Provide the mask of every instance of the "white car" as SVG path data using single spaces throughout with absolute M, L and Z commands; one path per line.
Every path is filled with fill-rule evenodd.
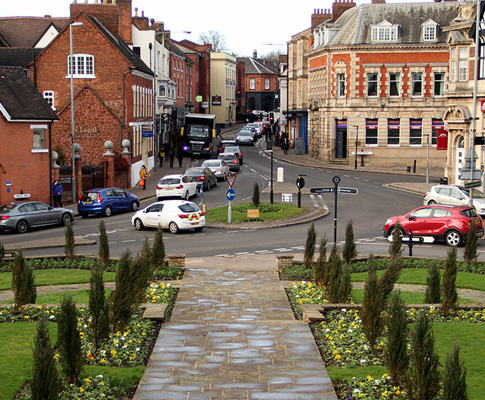
M 154 203 L 147 207 L 134 213 L 132 217 L 132 224 L 137 230 L 141 230 L 145 228 L 168 229 L 170 233 L 175 234 L 182 230 L 194 229 L 196 231 L 202 231 L 205 225 L 205 214 L 195 203 L 184 200 L 167 200 Z
M 193 181 L 190 177 L 182 174 L 176 175 L 168 175 L 161 178 L 157 185 L 156 191 L 156 195 L 158 202 L 164 198 L 169 197 L 179 197 L 183 199 L 188 200 L 193 196 L 197 196 L 198 192 L 197 183 Z
M 423 205 L 434 204 L 440 204 L 467 205 L 469 204 L 469 190 L 464 188 L 463 186 L 455 185 L 438 185 L 432 187 L 425 195 L 423 201 Z M 485 197 L 482 192 L 476 189 L 472 189 L 473 205 L 477 213 L 482 216 L 485 216 Z
M 206 167 L 210 169 L 212 171 L 219 181 L 222 181 L 226 179 L 227 175 L 229 175 L 230 171 L 229 172 L 229 167 L 225 162 L 225 161 L 217 159 L 208 159 L 210 160 L 205 160 L 201 165 L 201 167 Z

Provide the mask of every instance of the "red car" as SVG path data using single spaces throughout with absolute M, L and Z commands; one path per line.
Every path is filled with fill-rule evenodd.
M 482 218 L 478 215 L 473 207 L 468 206 L 446 205 L 440 205 L 434 204 L 420 207 L 406 214 L 388 218 L 384 226 L 383 233 L 385 237 L 391 236 L 395 225 L 399 222 L 403 234 L 408 234 L 411 230 L 413 235 L 420 236 L 433 239 L 428 241 L 443 241 L 450 246 L 459 246 L 466 241 L 467 235 L 470 228 L 471 224 L 475 224 L 478 238 L 484 236 L 484 227 Z

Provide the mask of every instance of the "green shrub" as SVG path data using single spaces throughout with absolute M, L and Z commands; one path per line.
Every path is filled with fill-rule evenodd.
M 23 255 L 22 251 L 18 251 L 15 255 L 12 267 L 12 290 L 14 294 L 14 310 L 18 311 L 21 306 L 27 304 L 35 303 L 37 294 L 33 269 L 29 264 L 27 264 Z
M 458 299 L 458 295 L 456 287 L 457 263 L 456 264 L 457 251 L 456 247 L 450 247 L 448 251 L 448 255 L 445 264 L 445 270 L 443 275 L 442 292 L 443 300 L 442 307 L 443 313 L 445 317 L 449 316 L 450 312 L 455 308 Z
M 317 284 L 322 286 L 326 286 L 328 281 L 327 264 L 326 248 L 328 241 L 327 237 L 325 232 L 324 236 L 320 242 L 319 255 L 314 270 L 314 280 Z
M 118 269 L 115 281 L 115 290 L 111 293 L 110 303 L 111 319 L 114 333 L 118 330 L 123 330 L 127 324 L 132 312 L 132 307 L 135 301 L 135 294 L 133 289 L 132 274 L 132 265 L 133 261 L 129 250 L 126 250 L 122 255 L 118 265 Z
M 329 278 L 327 288 L 328 301 L 332 303 L 336 303 L 340 302 L 340 289 L 342 270 L 342 262 L 339 250 L 335 242 L 330 253 L 328 264 Z
M 160 227 L 156 232 L 154 242 L 151 253 L 151 273 L 159 267 L 164 265 L 166 253 L 165 255 L 165 248 L 163 238 L 163 231 Z
M 399 223 L 396 223 L 393 228 L 392 235 L 392 241 L 389 250 L 390 259 L 392 260 L 397 257 L 401 257 L 403 249 L 402 248 L 401 231 L 401 227 Z
M 468 232 L 463 256 L 466 263 L 469 265 L 478 258 L 478 238 L 475 224 L 472 223 Z
M 101 343 L 109 334 L 110 325 L 109 316 L 109 304 L 106 298 L 103 277 L 103 270 L 98 263 L 91 272 L 89 298 L 89 311 L 91 318 L 91 328 L 92 341 L 94 345 L 93 353 L 97 354 Z
M 70 223 L 69 221 L 65 228 L 65 255 L 71 260 L 74 258 L 75 240 L 74 236 L 74 232 L 71 221 Z
M 252 203 L 254 206 L 254 207 L 258 207 L 260 204 L 260 193 L 259 186 L 257 182 L 255 182 L 253 186 L 253 190 Z
M 468 400 L 466 376 L 467 376 L 467 370 L 462 360 L 460 360 L 460 347 L 455 343 L 451 352 L 447 355 L 444 366 L 442 375 L 443 387 L 443 393 L 442 400 Z
M 303 262 L 306 267 L 306 268 L 310 269 L 312 265 L 315 249 L 317 233 L 315 229 L 314 222 L 312 221 L 311 225 L 308 229 L 307 234 L 306 244 L 305 242 L 304 258 Z
M 99 224 L 99 230 L 100 234 L 99 239 L 99 256 L 102 262 L 104 263 L 105 267 L 108 267 L 110 262 L 110 254 L 108 238 L 104 222 L 102 219 Z
M 437 261 L 434 260 L 430 262 L 428 269 L 427 285 L 425 297 L 425 303 L 430 304 L 434 304 L 441 303 L 441 278 L 440 273 L 439 266 Z
M 382 316 L 383 302 L 382 304 L 381 294 L 378 288 L 378 284 L 376 270 L 374 263 L 374 257 L 370 253 L 369 258 L 368 276 L 364 288 L 364 295 L 362 303 L 362 308 L 361 315 L 364 333 L 373 352 L 377 341 L 380 336 L 384 327 L 384 322 Z
M 346 264 L 350 264 L 352 260 L 358 256 L 356 244 L 354 238 L 353 223 L 351 219 L 347 224 L 346 229 L 345 238 L 345 242 L 342 251 L 342 256 L 343 260 Z

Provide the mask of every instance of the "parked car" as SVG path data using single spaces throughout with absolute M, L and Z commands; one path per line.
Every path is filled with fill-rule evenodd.
M 243 165 L 243 154 L 239 146 L 235 145 L 233 146 L 226 146 L 224 152 L 227 153 L 232 153 L 236 154 L 239 160 L 240 165 Z
M 217 159 L 224 160 L 227 165 L 229 166 L 229 170 L 238 173 L 240 170 L 239 160 L 236 154 L 234 153 L 220 153 Z
M 78 212 L 82 217 L 86 217 L 90 214 L 102 214 L 107 217 L 111 216 L 113 212 L 134 211 L 139 210 L 140 202 L 137 196 L 123 189 L 111 187 L 112 188 L 100 188 L 88 190 L 83 192 L 78 201 L 77 206 Z
M 12 202 L 5 204 L 0 207 L 0 231 L 11 230 L 21 233 L 27 232 L 30 228 L 54 225 L 66 225 L 74 220 L 74 214 L 72 210 L 65 208 L 50 206 L 42 202 L 36 201 L 31 201 L 27 202 Z
M 255 140 L 255 136 L 253 131 L 252 133 L 251 131 L 246 129 L 243 129 L 237 134 L 236 139 L 236 143 L 239 144 L 244 144 L 253 145 Z
M 223 139 L 225 140 L 221 140 L 218 147 L 218 154 L 224 151 L 227 146 L 237 146 L 236 140 L 234 139 Z
M 210 168 L 206 167 L 193 167 L 195 168 L 190 168 L 186 170 L 184 174 L 189 177 L 198 184 L 198 188 L 203 187 L 203 191 L 210 191 L 211 187 L 217 187 L 217 178 Z
M 145 208 L 136 212 L 132 217 L 132 221 L 133 225 L 137 230 L 141 230 L 145 228 L 157 228 L 168 229 L 173 235 L 182 230 L 194 229 L 196 231 L 202 231 L 205 225 L 205 216 L 204 212 L 200 210 L 198 206 L 192 202 L 184 200 L 171 200 L 156 202 Z
M 456 185 L 438 185 L 432 187 L 425 195 L 423 201 L 424 205 L 433 204 L 447 204 L 468 205 L 470 198 L 468 189 L 464 189 L 462 186 Z M 485 197 L 482 192 L 476 189 L 472 189 L 473 205 L 477 213 L 482 216 L 485 215 Z
M 443 241 L 450 246 L 459 246 L 466 241 L 471 224 L 475 224 L 478 237 L 482 237 L 484 233 L 484 227 L 482 218 L 476 212 L 474 208 L 469 206 L 447 205 L 428 205 L 417 208 L 403 215 L 391 217 L 386 220 L 383 231 L 385 237 L 391 236 L 396 225 L 399 223 L 402 235 L 408 235 L 411 230 L 414 236 L 422 236 L 432 242 L 435 240 L 439 241 Z
M 156 195 L 158 202 L 164 198 L 169 197 L 179 197 L 183 199 L 188 200 L 192 197 L 197 195 L 198 192 L 197 183 L 193 181 L 190 177 L 183 174 L 177 174 L 173 175 L 167 175 L 161 178 L 158 183 L 156 189 Z
M 206 167 L 210 169 L 212 171 L 219 181 L 222 181 L 226 179 L 226 177 L 229 173 L 229 167 L 223 160 L 215 159 L 208 159 L 210 160 L 205 160 L 201 165 L 201 167 Z

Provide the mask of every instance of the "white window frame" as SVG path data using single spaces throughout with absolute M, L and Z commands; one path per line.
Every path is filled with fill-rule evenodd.
M 73 54 L 74 68 L 74 72 L 72 77 L 78 79 L 91 79 L 96 78 L 95 73 L 95 60 L 93 55 L 82 53 L 77 54 Z M 71 78 L 71 58 L 68 54 L 67 61 L 67 78 Z
M 396 42 L 398 39 L 399 29 L 399 25 L 394 25 L 387 21 L 384 21 L 379 24 L 371 27 L 371 42 L 377 43 L 378 42 Z
M 338 73 L 337 76 L 337 87 L 336 89 L 337 93 L 337 97 L 345 97 L 346 95 L 345 85 L 346 81 L 346 75 L 343 73 Z
M 265 90 L 269 90 L 270 88 L 270 82 L 269 78 L 265 78 Z
M 469 49 L 466 47 L 459 47 L 458 52 L 458 81 L 467 81 L 468 79 L 468 53 Z
M 44 98 L 52 109 L 55 111 L 56 110 L 55 105 L 55 100 L 54 91 L 48 90 L 47 90 L 43 92 L 43 96 Z
M 250 78 L 249 81 L 249 88 L 250 90 L 254 90 L 256 89 L 256 85 L 255 78 Z
M 389 75 L 389 97 L 399 97 L 401 93 L 400 82 L 400 73 L 398 72 L 390 72 Z M 397 94 L 393 94 L 391 93 L 391 89 L 393 84 L 395 85 L 397 92 Z M 391 79 L 391 78 L 394 74 L 394 79 Z
M 422 147 L 423 141 L 422 122 L 422 118 L 421 121 L 421 126 L 420 124 L 418 129 L 417 125 L 413 126 L 409 125 L 409 146 L 412 147 Z M 419 143 L 410 143 L 413 141 L 417 141 Z M 413 135 L 415 136 L 412 135 L 417 133 L 419 133 L 419 135 Z
M 434 72 L 433 77 L 433 95 L 439 97 L 440 97 L 444 96 L 445 92 L 445 73 L 443 72 Z M 443 79 L 437 79 L 437 75 L 441 75 Z M 439 93 L 436 93 L 437 88 L 439 89 Z
M 414 97 L 421 97 L 423 96 L 424 86 L 424 82 L 423 73 L 421 72 L 412 72 L 411 75 L 411 96 Z M 415 83 L 420 83 L 420 91 L 419 93 L 415 92 Z M 420 79 L 416 79 L 419 75 Z
M 367 87 L 366 94 L 367 92 L 367 97 L 377 97 L 379 92 L 379 86 L 378 88 L 379 78 L 379 74 L 374 72 L 370 73 L 367 73 Z M 372 86 L 376 87 L 375 88 L 375 93 L 371 95 L 370 91 Z
M 400 147 L 401 139 L 401 132 L 400 127 L 402 126 L 397 126 L 389 125 L 388 123 L 387 130 L 387 146 L 390 147 Z M 398 136 L 390 136 L 390 130 L 397 130 Z M 394 141 L 397 140 L 397 143 L 389 143 L 393 141 Z
M 426 22 L 421 25 L 422 33 L 422 41 L 425 42 L 437 42 L 438 25 L 436 22 L 429 18 Z
M 49 150 L 46 146 L 46 141 L 45 134 L 49 126 L 45 125 L 31 125 L 30 128 L 32 131 L 32 136 L 33 140 L 32 145 L 32 153 L 39 153 L 48 152 Z

